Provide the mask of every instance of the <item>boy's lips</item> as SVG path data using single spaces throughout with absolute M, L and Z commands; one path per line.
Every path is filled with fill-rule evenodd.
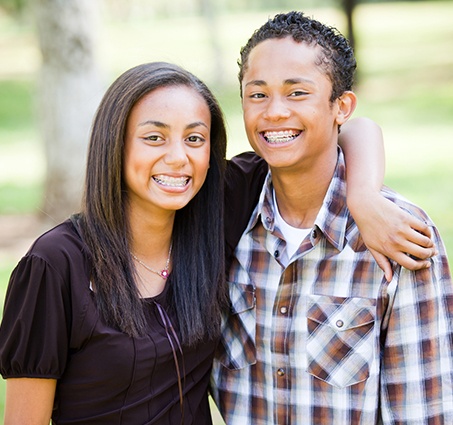
M 281 144 L 286 143 L 291 141 L 300 135 L 302 131 L 290 130 L 285 130 L 283 131 L 265 131 L 261 133 L 264 139 L 270 144 Z

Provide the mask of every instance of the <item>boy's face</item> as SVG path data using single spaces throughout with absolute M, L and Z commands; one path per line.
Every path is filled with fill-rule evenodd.
M 243 115 L 246 131 L 249 141 L 256 153 L 265 159 L 272 169 L 283 169 L 288 171 L 307 170 L 324 159 L 331 158 L 336 149 L 338 134 L 338 122 L 339 109 L 337 101 L 330 102 L 332 83 L 321 66 L 317 64 L 320 51 L 320 47 L 295 42 L 291 37 L 280 39 L 269 39 L 260 43 L 251 51 L 242 83 Z

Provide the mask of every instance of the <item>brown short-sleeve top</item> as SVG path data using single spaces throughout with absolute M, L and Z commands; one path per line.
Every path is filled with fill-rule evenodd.
M 12 274 L 6 295 L 3 321 L 0 328 L 0 372 L 4 378 L 17 377 L 48 378 L 58 379 L 52 421 L 57 424 L 168 424 L 181 424 L 181 413 L 177 374 L 171 345 L 158 306 L 166 310 L 166 290 L 155 298 L 144 300 L 149 327 L 146 337 L 133 338 L 107 325 L 99 318 L 89 280 L 90 261 L 84 244 L 69 219 L 38 238 L 29 251 L 21 260 Z M 183 359 L 184 424 L 202 425 L 211 423 L 207 392 L 215 342 L 205 342 L 192 347 L 182 347 Z M 168 311 L 169 320 L 175 325 L 176 321 Z

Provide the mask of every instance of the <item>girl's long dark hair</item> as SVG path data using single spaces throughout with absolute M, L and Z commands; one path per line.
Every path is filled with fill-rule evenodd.
M 78 221 L 92 261 L 92 280 L 94 284 L 97 303 L 101 317 L 109 324 L 132 336 L 138 336 L 144 333 L 146 325 L 141 299 L 134 281 L 135 271 L 130 252 L 129 241 L 130 234 L 127 215 L 127 196 L 123 176 L 124 145 L 127 120 L 132 107 L 146 94 L 158 88 L 168 86 L 188 86 L 200 94 L 206 101 L 211 113 L 211 141 L 210 164 L 205 183 L 195 197 L 183 208 L 176 213 L 172 239 L 172 271 L 168 279 L 170 303 L 176 314 L 182 342 L 190 345 L 202 339 L 213 339 L 218 336 L 220 324 L 220 312 L 226 297 L 224 277 L 223 206 L 223 187 L 226 147 L 226 132 L 222 111 L 210 90 L 194 75 L 175 65 L 161 62 L 140 65 L 125 72 L 110 86 L 100 104 L 93 122 L 88 157 L 83 208 Z

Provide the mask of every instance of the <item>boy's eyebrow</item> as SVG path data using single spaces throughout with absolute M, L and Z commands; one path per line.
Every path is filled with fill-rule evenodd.
M 246 83 L 245 86 L 255 85 L 258 86 L 263 86 L 267 85 L 265 81 L 263 80 L 253 80 L 251 81 Z
M 303 83 L 313 84 L 313 81 L 309 79 L 303 78 L 289 78 L 291 79 L 286 79 L 284 82 L 285 85 L 293 85 Z
M 303 83 L 313 84 L 313 81 L 308 79 L 302 78 L 291 78 L 284 80 L 283 84 L 286 85 L 293 85 Z M 262 80 L 251 80 L 244 85 L 247 86 L 251 86 L 249 85 L 260 86 L 265 86 L 267 85 L 266 81 Z

